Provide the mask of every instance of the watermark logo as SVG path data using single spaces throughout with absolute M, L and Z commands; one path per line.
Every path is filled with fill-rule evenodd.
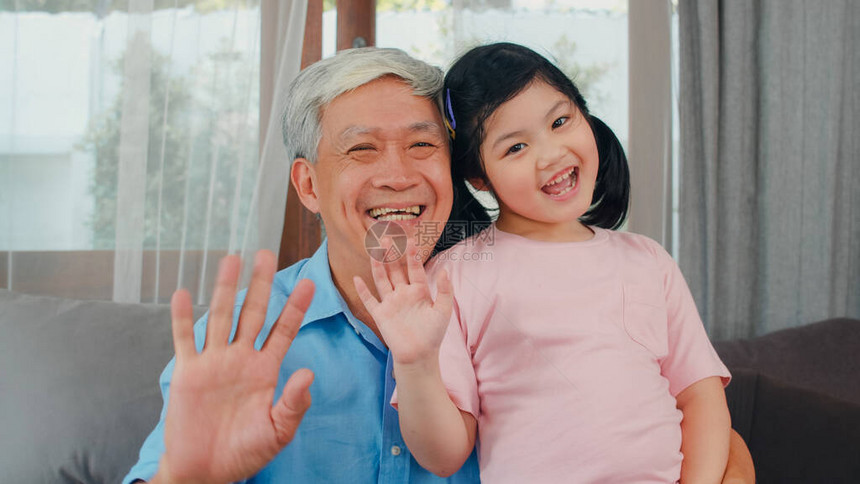
M 384 263 L 392 262 L 397 260 L 405 254 L 407 246 L 407 240 L 408 236 L 403 228 L 395 222 L 387 221 L 375 222 L 366 233 L 365 240 L 365 248 L 368 255 L 374 259 Z M 382 240 L 387 237 L 392 242 L 386 245 Z
M 467 246 L 473 246 L 479 243 L 485 246 L 494 246 L 494 228 L 485 222 L 450 221 L 446 224 L 434 221 L 430 222 L 420 222 L 415 225 L 413 244 L 420 248 L 414 257 L 422 261 L 429 257 L 437 240 L 447 247 L 461 241 Z M 394 262 L 406 254 L 409 236 L 401 225 L 393 221 L 380 221 L 375 223 L 367 230 L 365 238 L 365 249 L 369 256 L 384 263 Z M 467 259 L 465 253 L 462 260 L 492 260 L 492 253 L 483 254 L 479 257 L 476 251 L 475 256 Z M 385 237 L 391 241 L 386 244 Z M 466 237 L 471 234 L 471 238 Z

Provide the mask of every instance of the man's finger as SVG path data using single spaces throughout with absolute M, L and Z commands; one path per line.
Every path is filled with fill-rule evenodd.
M 220 262 L 208 318 L 205 347 L 223 347 L 227 345 L 232 327 L 236 288 L 241 264 L 238 256 L 230 255 L 223 258 Z
M 263 346 L 262 351 L 273 351 L 279 362 L 283 359 L 300 327 L 302 319 L 310 304 L 314 293 L 314 283 L 308 279 L 302 279 L 296 284 L 285 305 L 278 319 Z
M 190 357 L 196 354 L 193 329 L 193 315 L 191 297 L 188 291 L 183 288 L 174 292 L 171 301 L 171 320 L 174 348 L 177 360 L 182 360 Z
M 235 341 L 253 345 L 265 321 L 267 312 L 272 281 L 276 267 L 276 259 L 273 253 L 267 250 L 261 250 L 256 255 L 252 277 L 241 312 Z
M 286 383 L 281 397 L 272 409 L 272 419 L 275 429 L 277 441 L 282 447 L 287 445 L 292 440 L 299 425 L 305 413 L 312 403 L 309 388 L 314 378 L 314 374 L 308 369 L 300 369 L 293 374 Z

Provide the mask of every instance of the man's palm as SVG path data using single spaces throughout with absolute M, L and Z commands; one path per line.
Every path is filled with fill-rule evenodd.
M 233 317 L 233 305 L 239 269 L 238 258 L 228 257 L 222 263 L 211 306 L 204 349 L 198 353 L 194 345 L 190 295 L 185 291 L 178 291 L 171 302 L 176 360 L 170 391 L 165 427 L 166 452 L 160 464 L 158 479 L 182 482 L 230 482 L 250 477 L 264 467 L 292 438 L 310 402 L 309 386 L 314 376 L 308 369 L 299 370 L 290 377 L 279 400 L 273 405 L 280 366 L 312 297 L 313 285 L 308 281 L 299 281 L 261 350 L 254 349 L 254 342 L 264 323 L 275 262 L 272 253 L 262 252 L 257 257 L 253 276 L 233 341 L 228 343 Z

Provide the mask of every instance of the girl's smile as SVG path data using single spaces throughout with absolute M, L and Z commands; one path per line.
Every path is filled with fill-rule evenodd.
M 541 187 L 541 190 L 548 194 L 552 198 L 558 201 L 567 200 L 576 194 L 571 192 L 577 187 L 578 175 L 578 167 L 574 166 L 569 168 L 561 170 L 561 172 Z

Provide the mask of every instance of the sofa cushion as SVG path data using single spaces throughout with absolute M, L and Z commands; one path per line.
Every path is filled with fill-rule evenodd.
M 3 436 L 0 440 L 0 482 L 119 482 L 136 460 L 140 445 L 157 421 L 162 403 L 157 381 L 160 373 L 173 354 L 169 310 L 167 305 L 126 304 L 98 301 L 82 301 L 16 294 L 0 289 L 0 426 Z

